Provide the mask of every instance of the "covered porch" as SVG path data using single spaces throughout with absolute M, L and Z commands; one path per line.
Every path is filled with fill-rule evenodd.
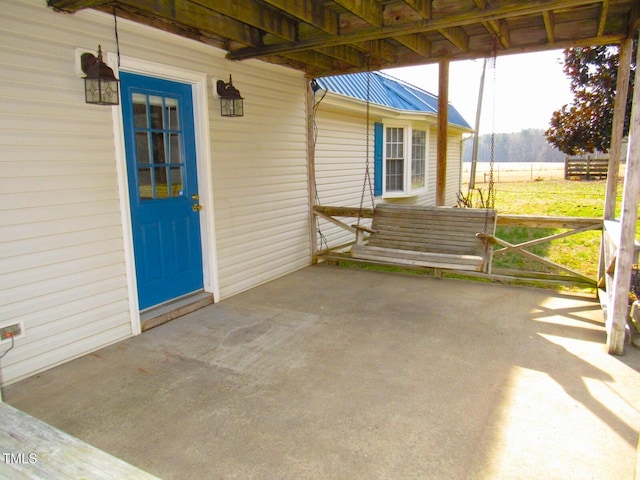
M 227 299 L 132 338 L 14 384 L 3 390 L 4 401 L 144 470 L 165 479 L 258 478 L 315 478 L 586 479 L 633 479 L 640 418 L 640 352 L 632 347 L 621 357 L 606 354 L 603 312 L 594 297 L 563 295 L 554 291 L 315 265 Z

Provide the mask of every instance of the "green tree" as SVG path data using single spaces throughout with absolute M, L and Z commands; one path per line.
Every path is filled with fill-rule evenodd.
M 574 96 L 573 102 L 554 112 L 550 121 L 550 127 L 544 132 L 549 143 L 564 153 L 572 155 L 579 152 L 608 151 L 611 143 L 611 134 L 618 68 L 619 52 L 618 46 L 573 47 L 564 51 L 564 71 L 571 80 L 571 90 Z M 625 118 L 624 135 L 628 134 L 631 110 L 631 104 L 635 64 L 632 59 L 629 92 Z M 638 44 L 634 43 L 634 51 Z M 635 52 L 631 58 L 635 59 Z

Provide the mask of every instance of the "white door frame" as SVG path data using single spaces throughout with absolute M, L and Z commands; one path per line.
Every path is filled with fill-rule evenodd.
M 197 164 L 197 174 L 200 202 L 203 208 L 200 212 L 203 267 L 203 287 L 206 292 L 212 293 L 215 301 L 219 301 L 219 284 L 217 272 L 217 264 L 212 181 L 209 128 L 208 85 L 206 74 L 121 55 L 119 68 L 116 54 L 110 52 L 107 59 L 109 64 L 118 75 L 119 70 L 190 84 L 192 88 Z M 134 335 L 141 333 L 141 326 L 133 247 L 133 235 L 131 221 L 122 113 L 121 106 L 112 107 L 119 194 L 124 240 L 124 249 L 132 333 Z

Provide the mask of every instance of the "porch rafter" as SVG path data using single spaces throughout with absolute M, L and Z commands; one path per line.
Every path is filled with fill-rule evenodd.
M 327 9 L 321 2 L 310 2 L 302 0 L 264 0 L 265 3 L 281 10 L 292 17 L 309 24 L 330 35 L 339 35 L 339 17 L 337 13 Z
M 223 0 L 74 0 L 46 0 L 51 9 L 73 13 L 86 9 L 95 9 L 225 49 L 230 60 L 258 59 L 300 70 L 311 76 L 325 76 L 379 69 L 489 57 L 497 49 L 498 55 L 617 43 L 633 35 L 639 24 L 638 2 L 631 0 L 548 0 L 537 2 L 529 0 L 445 0 L 438 2 L 426 0 L 241 0 L 234 2 Z
M 541 15 L 545 12 L 593 4 L 593 0 L 559 0 L 540 3 L 520 0 L 518 1 L 487 5 L 482 11 L 475 8 L 459 13 L 437 17 L 427 20 L 377 27 L 369 27 L 354 31 L 343 33 L 337 37 L 330 37 L 326 36 L 304 40 L 296 43 L 281 43 L 255 48 L 248 47 L 230 52 L 228 56 L 230 59 L 239 60 L 289 52 L 370 40 L 375 40 L 392 36 L 439 31 L 448 28 L 465 26 L 480 22 L 489 22 L 518 17 Z M 600 43 L 592 36 L 592 43 Z

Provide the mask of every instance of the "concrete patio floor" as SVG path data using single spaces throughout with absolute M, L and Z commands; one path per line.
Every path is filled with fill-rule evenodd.
M 305 269 L 170 322 L 145 333 L 7 387 L 3 391 L 4 401 L 144 470 L 165 479 L 630 479 L 634 478 L 640 415 L 640 351 L 630 347 L 622 358 L 606 354 L 602 313 L 593 298 L 558 294 L 551 291 L 320 266 Z

